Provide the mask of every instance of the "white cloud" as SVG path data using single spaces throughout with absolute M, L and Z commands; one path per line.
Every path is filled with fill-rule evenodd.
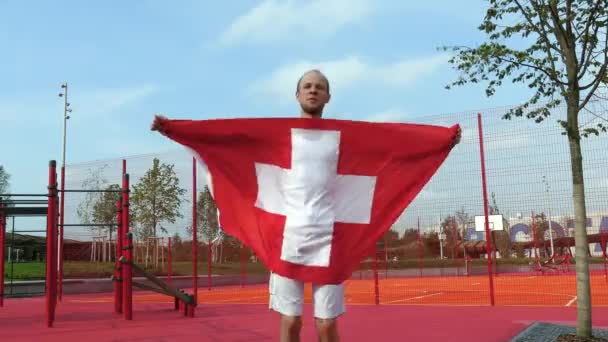
M 276 96 L 278 101 L 291 101 L 295 93 L 295 88 L 298 78 L 306 71 L 313 68 L 320 69 L 329 79 L 332 90 L 348 88 L 362 82 L 366 82 L 368 87 L 372 85 L 402 86 L 412 84 L 423 76 L 431 73 L 447 62 L 448 58 L 444 53 L 431 56 L 411 59 L 403 59 L 394 63 L 385 65 L 375 65 L 359 57 L 347 57 L 343 59 L 317 62 L 307 61 L 298 61 L 281 66 L 270 73 L 269 77 L 256 80 L 251 84 L 250 89 L 251 93 Z
M 485 143 L 486 145 L 485 149 L 488 151 L 507 150 L 518 150 L 532 145 L 531 139 L 527 136 L 511 136 L 507 137 L 501 137 L 490 139 Z
M 367 16 L 374 10 L 372 0 L 287 0 L 283 1 L 273 0 L 266 0 L 246 13 L 236 18 L 229 27 L 220 37 L 220 42 L 225 45 L 230 45 L 242 42 L 263 43 L 274 43 L 293 38 L 300 40 L 305 36 L 312 36 L 316 37 L 332 35 L 343 27 L 358 21 Z

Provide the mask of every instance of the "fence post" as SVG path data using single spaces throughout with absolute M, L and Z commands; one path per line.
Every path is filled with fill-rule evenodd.
M 56 202 L 55 198 L 57 193 L 56 168 L 56 163 L 53 159 L 49 164 L 48 185 L 48 197 L 47 220 L 47 236 L 46 247 L 47 251 L 46 260 L 46 300 L 47 326 L 52 327 L 54 320 L 56 297 L 56 290 L 57 270 L 55 266 L 56 255 L 57 225 L 57 212 L 55 206 Z
M 0 280 L 0 307 L 3 307 L 4 289 L 4 274 L 5 264 L 4 260 L 5 256 L 5 238 L 6 218 L 3 211 L 3 206 L 2 199 L 0 196 L 0 275 L 2 275 L 2 280 Z
M 196 159 L 194 156 L 192 159 L 192 170 L 193 192 L 192 196 L 193 200 L 192 211 L 192 248 L 193 280 L 193 293 L 194 303 L 188 314 L 190 317 L 194 317 L 195 308 L 197 304 L 198 280 L 197 263 L 198 255 L 197 251 L 198 247 L 197 238 L 197 168 Z
M 123 206 L 122 213 L 122 232 L 124 240 L 122 254 L 126 259 L 128 261 L 133 262 L 133 250 L 134 246 L 132 238 L 132 234 L 129 230 L 130 221 L 129 214 L 130 213 L 129 206 L 129 174 L 124 174 L 123 179 L 122 206 Z M 127 262 L 121 265 L 122 269 L 123 307 L 123 315 L 126 320 L 132 320 L 132 272 L 131 267 Z
M 485 220 L 486 248 L 490 293 L 490 300 L 491 306 L 494 306 L 495 301 L 494 294 L 494 289 L 492 265 L 492 257 L 491 236 L 489 228 L 489 222 L 487 188 L 485 166 L 485 160 L 483 140 L 482 126 L 481 113 L 478 113 L 478 127 L 480 151 L 481 174 L 482 178 L 483 200 Z
M 374 280 L 374 296 L 375 304 L 379 306 L 379 289 L 378 270 L 378 264 L 377 266 L 378 260 L 378 251 L 375 247 L 374 250 L 373 268 Z
M 167 256 L 167 284 L 169 285 L 171 284 L 172 264 L 172 255 L 171 251 L 172 247 L 172 238 L 170 237 L 168 237 Z
M 115 277 L 114 290 L 115 294 L 114 298 L 115 302 L 115 313 L 119 314 L 122 313 L 122 290 L 123 283 L 121 271 L 122 267 L 120 260 L 122 253 L 123 230 L 122 227 L 122 201 L 120 198 L 117 202 L 117 223 L 116 242 L 116 246 L 115 254 L 116 252 L 115 263 L 115 271 L 114 273 Z

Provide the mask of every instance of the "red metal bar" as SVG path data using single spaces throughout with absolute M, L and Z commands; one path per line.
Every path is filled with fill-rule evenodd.
M 607 239 L 608 232 L 602 230 L 601 235 L 601 243 L 600 245 L 602 249 L 603 257 L 604 270 L 605 274 L 605 279 L 608 284 L 608 255 L 607 251 L 608 247 L 608 237 Z
M 458 258 L 457 239 L 457 228 L 455 218 L 456 217 L 452 216 L 453 237 L 453 250 L 454 260 L 456 267 L 457 275 L 459 275 L 459 265 Z
M 192 161 L 192 171 L 193 191 L 192 198 L 193 196 L 192 213 L 192 248 L 193 280 L 193 288 L 194 304 L 191 309 L 188 313 L 190 317 L 194 317 L 195 307 L 197 304 L 198 281 L 197 262 L 198 256 L 197 249 L 198 251 L 197 234 L 197 168 L 196 160 L 193 156 Z
M 125 239 L 123 249 L 123 255 L 127 261 L 133 262 L 133 249 L 132 236 L 129 231 L 129 175 L 125 174 L 123 177 L 122 210 L 122 228 Z M 132 271 L 131 267 L 128 263 L 121 265 L 122 269 L 123 304 L 123 315 L 126 320 L 132 320 Z
M 494 294 L 494 287 L 492 267 L 492 252 L 491 239 L 489 227 L 487 187 L 485 167 L 485 160 L 483 140 L 482 125 L 481 115 L 482 114 L 478 113 L 478 130 L 479 134 L 480 154 L 480 158 L 482 178 L 482 187 L 483 191 L 485 223 L 486 243 L 486 247 L 488 271 L 490 291 L 490 300 L 491 306 L 494 306 L 495 301 Z
M 123 239 L 122 228 L 122 200 L 119 199 L 117 202 L 117 221 L 116 244 L 116 248 L 115 269 L 114 276 L 115 274 L 114 285 L 114 291 L 115 313 L 119 314 L 122 313 L 122 282 L 121 267 L 120 258 L 122 255 L 122 243 Z
M 245 282 L 245 247 L 242 243 L 241 245 L 240 251 L 241 271 L 241 286 L 243 289 Z
M 58 228 L 59 230 L 59 246 L 58 250 L 59 256 L 58 287 L 58 298 L 60 302 L 62 298 L 63 288 L 63 274 L 64 266 L 63 268 L 64 248 L 64 218 L 64 212 L 65 192 L 63 191 L 60 194 L 61 199 L 60 202 L 60 212 L 59 214 L 60 224 Z M 60 179 L 61 185 L 61 190 L 66 190 L 65 189 L 65 166 L 62 166 Z
M 171 270 L 172 263 L 171 260 L 171 256 L 172 242 L 171 244 L 172 238 L 170 237 L 168 237 L 167 262 L 167 283 L 170 287 L 171 281 L 172 268 Z
M 374 247 L 374 254 L 373 252 L 374 257 L 373 262 L 374 285 L 374 296 L 375 304 L 379 306 L 379 289 L 378 270 L 377 266 L 378 258 L 378 252 Z
M 208 258 L 207 257 L 208 263 L 208 291 L 212 290 L 211 289 L 212 283 L 211 275 L 212 271 L 212 250 L 211 239 L 208 243 L 207 248 L 208 246 L 207 250 Z
M 389 261 L 388 251 L 390 247 L 390 242 L 388 239 L 388 235 L 385 235 L 384 241 L 385 240 L 384 246 L 385 252 L 385 279 L 389 278 L 388 277 L 388 273 Z
M 417 221 L 418 229 L 418 233 L 417 237 L 418 241 L 418 246 L 419 266 L 419 274 L 420 278 L 422 276 L 423 262 L 422 240 L 421 236 L 420 227 L 420 220 L 419 216 Z
M 3 307 L 4 289 L 4 279 L 5 259 L 4 261 L 5 255 L 5 240 L 6 218 L 3 211 L 4 204 L 0 203 L 0 274 L 3 277 L 0 277 L 0 307 Z
M 48 197 L 47 220 L 47 240 L 46 271 L 46 303 L 47 325 L 48 327 L 52 327 L 54 321 L 54 317 L 56 296 L 56 277 L 57 269 L 53 266 L 57 265 L 53 262 L 56 258 L 56 247 L 56 224 L 57 220 L 55 206 L 56 202 L 55 198 L 57 189 L 56 172 L 56 163 L 54 160 L 49 163 L 48 186 Z

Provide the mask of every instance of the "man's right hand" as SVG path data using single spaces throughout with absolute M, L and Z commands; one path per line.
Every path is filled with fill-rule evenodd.
M 162 134 L 164 133 L 163 128 L 165 122 L 169 120 L 164 116 L 159 114 L 156 114 L 154 118 L 154 120 L 151 126 L 151 130 L 154 131 L 158 131 Z

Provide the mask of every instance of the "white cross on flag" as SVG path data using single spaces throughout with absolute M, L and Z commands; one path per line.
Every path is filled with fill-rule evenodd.
M 364 258 L 373 253 L 376 243 L 397 219 L 434 174 L 449 154 L 458 126 L 447 128 L 438 126 L 391 123 L 379 123 L 326 119 L 280 118 L 261 119 L 177 120 L 164 120 L 160 131 L 171 139 L 191 149 L 207 166 L 212 181 L 209 185 L 220 214 L 220 224 L 225 232 L 233 236 L 252 249 L 271 271 L 290 278 L 321 284 L 335 284 L 346 280 Z

